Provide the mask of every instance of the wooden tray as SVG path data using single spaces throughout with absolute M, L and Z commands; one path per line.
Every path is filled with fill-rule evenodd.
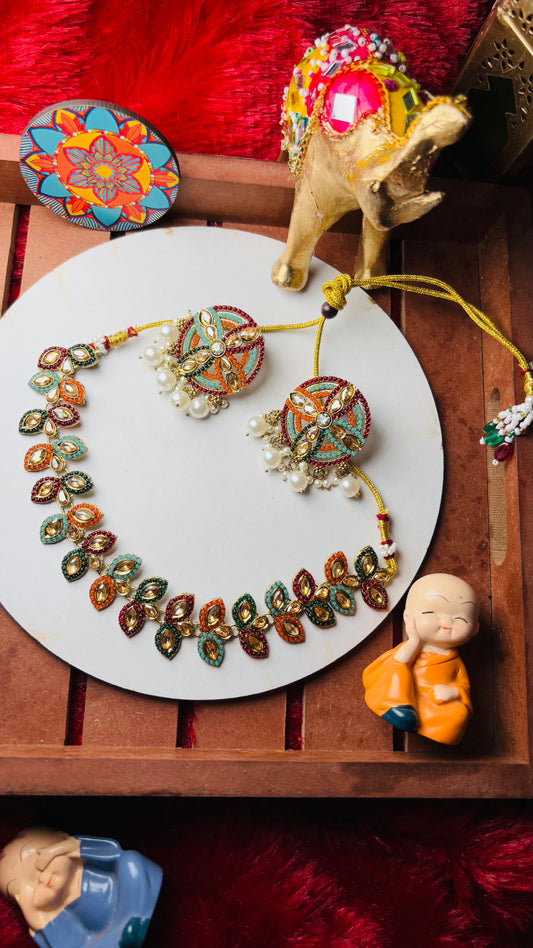
M 531 574 L 533 539 L 531 508 L 533 437 L 523 438 L 510 464 L 493 467 L 488 451 L 478 445 L 482 424 L 502 406 L 522 400 L 521 383 L 510 356 L 482 333 L 455 307 L 422 297 L 382 294 L 379 301 L 399 323 L 425 370 L 435 394 L 445 439 L 446 468 L 443 510 L 423 570 L 457 572 L 476 587 L 483 602 L 480 634 L 462 650 L 471 677 L 475 714 L 460 748 L 441 747 L 416 736 L 405 739 L 374 716 L 364 705 L 360 677 L 363 667 L 401 637 L 401 606 L 372 637 L 343 660 L 304 683 L 262 697 L 217 703 L 175 702 L 132 694 L 84 676 L 41 648 L 4 611 L 0 616 L 0 789 L 7 794 L 151 794 L 281 796 L 513 797 L 531 792 L 526 661 L 532 630 Z M 443 205 L 427 217 L 396 233 L 392 248 L 393 270 L 440 276 L 489 313 L 526 353 L 533 356 L 531 234 L 528 197 L 514 189 L 442 181 L 447 197 Z M 181 155 L 182 183 L 177 205 L 162 226 L 216 223 L 284 238 L 292 204 L 292 183 L 284 165 L 240 159 Z M 12 287 L 12 259 L 21 217 L 30 216 L 21 283 L 22 290 L 69 257 L 110 238 L 63 222 L 35 202 L 18 172 L 18 138 L 4 135 L 0 140 L 0 268 L 4 309 Z M 352 269 L 361 218 L 354 213 L 321 240 L 318 255 L 343 271 Z M 402 397 L 390 378 L 391 397 Z

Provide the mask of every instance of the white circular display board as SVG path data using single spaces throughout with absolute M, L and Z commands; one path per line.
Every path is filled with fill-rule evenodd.
M 68 346 L 150 321 L 181 316 L 218 303 L 243 309 L 260 325 L 301 322 L 320 316 L 322 283 L 336 276 L 332 268 L 315 260 L 308 289 L 297 295 L 272 286 L 269 269 L 281 250 L 278 241 L 233 230 L 187 227 L 142 232 L 102 245 L 68 261 L 24 293 L 0 322 L 0 376 L 2 414 L 0 598 L 7 609 L 32 636 L 65 661 L 109 683 L 144 693 L 180 699 L 220 699 L 269 691 L 322 669 L 357 645 L 383 621 L 385 614 L 367 607 L 358 592 L 355 616 L 337 616 L 337 625 L 322 630 L 304 618 L 306 642 L 288 645 L 271 628 L 268 659 L 252 660 L 232 638 L 220 668 L 208 666 L 198 655 L 196 638 L 185 639 L 172 662 L 155 648 L 156 623 L 150 622 L 131 640 L 119 629 L 118 613 L 125 600 L 119 596 L 107 610 L 96 613 L 88 597 L 94 573 L 68 584 L 61 573 L 61 559 L 73 547 L 68 540 L 47 547 L 39 541 L 40 523 L 58 507 L 30 503 L 32 484 L 47 473 L 30 474 L 23 469 L 24 454 L 44 437 L 19 435 L 18 423 L 25 410 L 44 406 L 44 398 L 27 387 L 42 349 L 52 345 Z M 260 440 L 245 435 L 250 416 L 282 407 L 290 391 L 313 375 L 314 329 L 265 335 L 265 361 L 256 379 L 221 412 L 202 421 L 181 414 L 166 395 L 158 395 L 154 371 L 139 357 L 158 331 L 146 332 L 100 360 L 98 366 L 75 374 L 88 391 L 80 427 L 62 430 L 82 438 L 89 452 L 70 466 L 88 472 L 96 488 L 87 498 L 105 513 L 99 526 L 119 536 L 113 555 L 132 552 L 144 560 L 138 580 L 157 575 L 169 580 L 167 597 L 193 592 L 196 618 L 202 604 L 221 596 L 231 623 L 231 606 L 242 594 L 250 592 L 263 612 L 265 590 L 278 579 L 290 590 L 293 577 L 304 566 L 321 583 L 327 557 L 342 549 L 352 570 L 356 553 L 369 544 L 379 550 L 375 500 L 363 484 L 360 498 L 347 500 L 338 489 L 294 493 L 278 472 L 265 473 Z M 324 325 L 319 373 L 352 380 L 365 395 L 372 413 L 372 429 L 358 462 L 379 489 L 391 515 L 391 534 L 398 547 L 398 574 L 387 587 L 391 609 L 414 578 L 431 540 L 440 505 L 443 465 L 440 425 L 429 385 L 410 347 L 385 313 L 361 289 L 350 292 L 345 310 Z

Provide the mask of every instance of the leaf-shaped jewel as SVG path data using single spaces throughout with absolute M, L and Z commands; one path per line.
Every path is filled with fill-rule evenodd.
M 73 378 L 64 378 L 60 380 L 58 396 L 70 404 L 81 405 L 85 404 L 86 393 L 83 385 Z
M 47 392 L 45 397 L 47 404 L 52 405 L 56 404 L 59 399 L 59 387 L 54 387 Z
M 294 458 L 301 461 L 314 455 L 321 444 L 323 440 L 323 434 L 316 424 L 312 424 L 303 429 L 297 437 L 292 443 L 291 447 L 291 451 Z
M 173 659 L 179 650 L 181 643 L 181 637 L 173 627 L 166 624 L 161 625 L 155 635 L 155 643 L 157 648 L 162 655 L 169 660 Z
M 305 604 L 311 600 L 315 592 L 316 584 L 313 577 L 307 570 L 302 568 L 296 575 L 293 580 L 292 587 L 295 595 L 299 601 Z
M 86 446 L 82 440 L 76 437 L 69 435 L 56 440 L 52 442 L 52 446 L 57 455 L 66 460 L 73 460 L 83 455 L 87 450 Z
M 238 366 L 234 365 L 228 358 L 224 357 L 218 360 L 217 367 L 218 371 L 217 373 L 220 381 L 227 394 L 236 394 L 247 384 L 246 377 L 239 370 Z
M 214 633 L 205 631 L 201 633 L 198 642 L 198 652 L 203 661 L 212 666 L 217 667 L 221 664 L 224 656 L 224 644 Z
M 67 352 L 74 366 L 82 368 L 87 367 L 91 367 L 97 363 L 97 355 L 95 349 L 88 344 L 77 344 L 68 348 Z
M 292 601 L 287 604 L 285 610 L 285 614 L 292 616 L 298 616 L 303 614 L 304 610 L 304 604 L 299 601 Z
M 50 462 L 50 467 L 57 473 L 61 473 L 65 468 L 65 460 L 58 455 L 54 452 L 52 452 L 52 456 Z
M 290 393 L 289 398 L 291 405 L 297 409 L 301 409 L 306 401 L 306 397 L 300 392 L 297 391 Z
M 331 440 L 345 455 L 354 456 L 361 448 L 364 444 L 353 427 L 343 422 L 336 422 L 328 428 L 328 434 Z
M 209 344 L 216 339 L 221 339 L 224 333 L 224 330 L 219 315 L 214 307 L 207 307 L 194 315 L 194 323 L 200 338 L 204 338 Z
M 314 598 L 319 601 L 323 600 L 327 600 L 329 597 L 329 586 L 325 583 L 322 584 L 316 589 Z
M 70 522 L 67 531 L 67 535 L 70 540 L 75 543 L 81 542 L 83 540 L 84 532 L 82 528 L 78 527 L 71 523 Z M 92 568 L 94 564 L 89 560 L 89 564 Z
M 53 477 L 45 477 L 38 480 L 32 488 L 31 497 L 32 502 L 39 504 L 46 504 L 51 502 L 56 498 L 60 485 L 60 479 Z
M 267 640 L 264 634 L 259 630 L 255 629 L 245 628 L 240 631 L 239 636 L 239 640 L 242 648 L 249 656 L 255 659 L 260 659 L 267 658 L 269 653 L 269 648 Z
M 40 528 L 40 539 L 45 544 L 53 544 L 61 541 L 66 537 L 68 529 L 69 523 L 65 514 L 54 514 L 44 520 Z
M 117 538 L 114 534 L 109 531 L 103 530 L 97 530 L 88 534 L 83 541 L 82 546 L 85 552 L 89 553 L 100 554 L 102 555 L 110 551 L 116 542 Z
M 24 460 L 24 469 L 30 472 L 35 472 L 43 470 L 49 466 L 52 456 L 52 447 L 48 444 L 44 443 L 35 445 L 26 452 Z
M 368 546 L 361 550 L 355 559 L 354 565 L 357 576 L 362 580 L 371 578 L 378 567 L 378 560 L 377 555 L 371 546 Z
M 361 586 L 361 581 L 359 577 L 354 576 L 348 573 L 343 579 L 343 585 L 351 589 L 357 589 Z
M 356 387 L 350 382 L 346 382 L 346 384 L 336 391 L 334 395 L 328 399 L 327 404 L 328 410 L 336 414 L 342 412 L 348 411 L 354 396 L 357 391 Z
M 67 353 L 67 349 L 57 346 L 51 346 L 44 350 L 41 354 L 37 363 L 39 368 L 52 370 L 58 368 L 63 360 Z
M 61 567 L 65 579 L 69 582 L 75 581 L 83 576 L 86 572 L 88 568 L 88 559 L 83 549 L 78 548 L 69 552 L 62 560 Z
M 283 611 L 289 599 L 289 594 L 284 584 L 280 581 L 277 581 L 271 585 L 265 594 L 265 603 L 270 613 L 274 616 L 280 615 Z
M 98 576 L 91 586 L 89 592 L 89 596 L 92 604 L 97 611 L 105 609 L 114 601 L 115 595 L 115 584 L 109 575 Z
M 19 424 L 19 432 L 22 434 L 32 435 L 38 433 L 43 429 L 48 416 L 48 413 L 46 409 L 33 409 L 25 412 L 21 418 Z
M 81 495 L 86 493 L 93 489 L 94 485 L 92 479 L 84 472 L 76 470 L 63 475 L 60 480 L 62 485 L 70 494 Z
M 194 595 L 190 594 L 181 594 L 170 599 L 165 610 L 165 619 L 168 624 L 173 625 L 181 622 L 190 616 L 194 607 Z
M 133 600 L 125 604 L 120 611 L 119 616 L 119 623 L 121 628 L 128 637 L 132 637 L 142 630 L 146 620 L 144 611 L 141 605 Z
M 304 417 L 307 421 L 313 421 L 322 409 L 320 401 L 310 393 L 306 391 L 297 390 L 289 394 L 287 401 L 291 407 Z
M 139 586 L 136 593 L 135 598 L 137 602 L 149 604 L 160 600 L 165 594 L 168 585 L 168 581 L 160 577 L 151 577 L 144 580 Z
M 275 617 L 274 622 L 275 628 L 282 639 L 290 644 L 298 644 L 305 641 L 305 634 L 304 629 L 300 621 L 292 616 L 280 615 Z
M 386 610 L 389 602 L 387 593 L 381 584 L 373 579 L 366 580 L 362 583 L 361 592 L 363 598 L 366 604 L 372 608 L 378 610 Z
M 71 427 L 78 424 L 80 421 L 80 415 L 76 409 L 66 403 L 59 402 L 49 409 L 49 416 L 56 425 L 60 427 Z
M 345 554 L 341 551 L 340 551 L 331 555 L 326 562 L 324 569 L 327 581 L 332 585 L 340 582 L 341 579 L 346 575 L 348 568 L 347 560 Z
M 333 585 L 329 592 L 329 601 L 334 610 L 342 614 L 349 615 L 353 615 L 356 610 L 356 603 L 354 595 L 348 588 L 343 585 Z
M 76 526 L 83 527 L 91 527 L 97 524 L 102 518 L 103 514 L 95 505 L 87 503 L 81 503 L 71 508 L 67 514 L 69 521 Z
M 314 624 L 320 627 L 326 628 L 335 624 L 335 617 L 330 604 L 324 600 L 315 600 L 305 605 L 305 610 L 308 617 Z
M 255 327 L 249 326 L 228 335 L 225 340 L 228 349 L 234 350 L 243 346 L 249 346 L 256 342 L 261 335 L 260 327 Z
M 153 620 L 162 621 L 162 614 L 158 607 L 155 603 L 144 603 L 143 608 L 145 616 Z
M 138 556 L 131 554 L 121 554 L 115 558 L 109 566 L 108 573 L 113 579 L 121 580 L 133 578 L 138 572 L 141 566 L 142 560 Z
M 225 616 L 225 606 L 223 600 L 219 598 L 210 601 L 201 608 L 199 615 L 199 622 L 202 630 L 207 632 L 211 631 L 224 622 Z
M 253 621 L 257 613 L 256 604 L 253 598 L 250 594 L 243 594 L 234 604 L 232 608 L 232 615 L 235 623 L 239 629 L 242 629 Z
M 213 361 L 213 357 L 208 349 L 197 349 L 176 362 L 180 374 L 187 378 L 195 375 L 202 371 Z
M 48 392 L 59 385 L 60 379 L 58 375 L 51 371 L 42 371 L 33 375 L 30 379 L 28 383 L 33 390 L 39 393 L 44 394 Z

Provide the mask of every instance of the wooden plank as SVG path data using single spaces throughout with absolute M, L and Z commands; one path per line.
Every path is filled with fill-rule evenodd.
M 256 751 L 276 749 L 283 750 L 285 745 L 285 694 L 282 690 L 262 696 L 215 703 L 199 702 L 194 705 L 194 748 L 200 750 L 234 749 Z
M 352 752 L 356 757 L 370 748 L 390 752 L 393 747 L 391 729 L 383 724 L 367 707 L 364 701 L 362 678 L 363 669 L 381 653 L 393 646 L 392 619 L 388 619 L 370 639 L 323 673 L 310 679 L 305 685 L 303 747 L 308 751 Z
M 458 305 L 405 293 L 403 320 L 403 329 L 430 381 L 437 405 L 443 431 L 445 454 L 445 477 L 442 506 L 436 533 L 423 569 L 424 573 L 447 572 L 459 575 L 476 589 L 481 603 L 481 633 L 460 651 L 470 674 L 475 715 L 469 725 L 461 746 L 461 754 L 487 752 L 494 749 L 492 660 L 494 645 L 491 633 L 489 548 L 488 543 L 488 506 L 486 486 L 486 456 L 479 443 L 484 418 L 481 334 Z M 479 298 L 479 276 L 476 247 L 464 248 L 458 255 L 456 245 L 422 243 L 410 241 L 404 245 L 404 272 L 435 276 L 448 282 L 470 302 L 477 303 Z M 407 746 L 409 751 L 424 754 L 434 753 L 431 742 L 416 735 L 408 735 Z
M 528 765 L 512 759 L 501 760 L 481 755 L 471 762 L 440 754 L 428 760 L 422 755 L 365 753 L 357 762 L 349 755 L 299 752 L 252 754 L 248 751 L 211 751 L 144 749 L 142 756 L 126 749 L 43 748 L 30 745 L 0 751 L 0 770 L 4 792 L 26 794 L 52 794 L 60 791 L 88 795 L 175 795 L 241 797 L 413 797 L 413 792 L 437 798 L 484 797 L 501 798 L 528 795 Z
M 1 738 L 5 743 L 25 741 L 31 738 L 38 743 L 63 743 L 65 739 L 69 701 L 70 667 L 44 649 L 22 629 L 3 611 L 0 626 L 0 657 L 2 672 L 1 704 L 2 708 Z M 32 209 L 24 262 L 23 288 L 26 288 L 73 254 L 96 243 L 94 235 L 80 228 L 72 227 L 57 218 L 48 211 L 41 207 Z
M 181 175 L 180 186 L 175 204 L 163 221 L 168 227 L 184 217 L 202 220 L 221 220 L 260 225 L 287 226 L 290 218 L 295 183 L 285 162 L 270 162 L 253 159 L 178 153 Z M 428 189 L 445 191 L 445 201 L 430 214 L 396 230 L 395 235 L 400 240 L 406 235 L 418 240 L 453 241 L 460 244 L 479 242 L 493 223 L 498 196 L 506 189 L 493 185 L 478 184 L 469 189 L 461 182 L 433 179 L 428 182 Z M 0 135 L 0 202 L 38 205 L 38 200 L 28 189 L 20 174 L 18 163 L 19 136 Z M 358 234 L 361 228 L 361 213 L 357 211 L 348 215 L 333 227 L 334 232 Z M 456 226 L 460 216 L 461 228 Z
M 94 230 L 71 224 L 56 215 L 47 208 L 40 206 L 31 208 L 30 213 L 28 233 L 21 287 L 22 293 L 47 273 L 77 254 L 106 242 L 110 239 L 107 232 Z
M 16 238 L 17 210 L 14 205 L 6 204 L 0 204 L 0 315 L 4 312 L 8 304 L 15 238 Z
M 113 687 L 89 676 L 87 686 L 83 734 L 83 746 L 152 747 L 175 747 L 177 730 L 177 702 L 138 694 Z
M 70 674 L 69 667 L 45 649 L 16 623 L 14 619 L 0 605 L 0 662 L 1 676 L 0 699 L 0 745 L 33 744 L 64 744 L 66 731 Z
M 525 672 L 527 661 L 524 646 L 525 619 L 522 598 L 522 589 L 518 467 L 516 459 L 496 467 L 492 464 L 492 449 L 487 451 L 487 475 L 489 492 L 490 540 L 492 565 L 491 580 L 493 632 L 495 642 L 493 668 L 495 718 L 494 723 L 494 746 L 499 753 L 527 755 L 527 701 Z M 480 262 L 485 279 L 481 282 L 481 306 L 509 338 L 514 337 L 509 286 L 507 224 L 502 216 L 480 247 Z M 487 420 L 491 419 L 499 410 L 523 401 L 524 396 L 521 376 L 515 370 L 514 360 L 504 347 L 488 336 L 483 337 L 485 399 L 488 405 Z M 520 438 L 516 446 L 516 453 L 520 452 L 524 442 Z M 525 584 L 530 582 L 530 574 L 524 576 Z

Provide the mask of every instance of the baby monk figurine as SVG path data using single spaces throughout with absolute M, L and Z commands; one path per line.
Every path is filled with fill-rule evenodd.
M 463 580 L 449 574 L 432 574 L 423 577 L 414 583 L 408 594 L 404 614 L 406 641 L 380 656 L 363 671 L 366 704 L 373 711 L 398 729 L 418 733 L 437 742 L 453 745 L 460 743 L 472 711 L 469 680 L 464 665 L 456 649 L 473 637 L 478 629 L 479 604 L 474 590 Z
M 162 870 L 156 865 L 136 851 L 123 851 L 116 840 L 88 837 L 72 837 L 60 831 L 31 827 L 13 840 L 0 853 L 0 891 L 16 900 L 27 922 L 31 936 L 40 948 L 141 948 L 161 886 Z

